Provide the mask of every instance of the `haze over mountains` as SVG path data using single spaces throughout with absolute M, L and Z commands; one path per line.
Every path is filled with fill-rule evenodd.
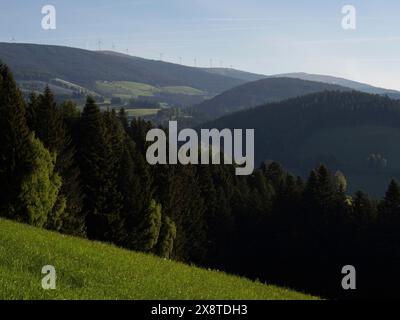
M 80 94 L 83 98 L 88 94 L 109 99 L 116 97 L 128 100 L 132 98 L 144 97 L 173 105 L 184 107 L 200 103 L 219 94 L 249 82 L 258 81 L 267 78 L 294 78 L 326 83 L 330 85 L 337 85 L 365 92 L 387 95 L 393 98 L 400 98 L 400 92 L 378 88 L 349 80 L 327 76 L 298 73 L 270 76 L 242 71 L 229 68 L 196 68 L 167 62 L 145 59 L 110 51 L 91 51 L 69 47 L 31 44 L 0 43 L 0 59 L 11 67 L 22 90 L 26 93 L 36 90 L 41 91 L 48 84 L 57 96 L 77 98 Z M 259 98 L 266 94 L 256 93 L 257 98 L 250 102 L 251 106 L 277 100 L 275 96 L 264 100 Z M 232 113 L 242 108 L 232 107 Z M 260 84 L 254 85 L 263 91 Z M 293 96 L 288 93 L 287 97 Z M 215 100 L 219 103 L 221 99 Z
M 386 95 L 391 98 L 396 99 L 400 99 L 400 93 L 399 91 L 381 88 L 358 82 L 338 77 L 323 75 L 312 74 L 304 73 L 288 73 L 284 74 L 280 74 L 271 76 L 272 77 L 282 77 L 302 79 L 305 80 L 321 82 L 338 85 L 350 88 L 355 90 L 373 94 Z
M 350 88 L 359 91 L 375 94 L 386 95 L 392 98 L 396 99 L 400 99 L 400 93 L 399 91 L 376 87 L 371 85 L 338 77 L 328 75 L 312 74 L 303 72 L 291 73 L 285 73 L 273 75 L 267 75 L 251 73 L 233 69 L 229 68 L 205 68 L 206 71 L 227 76 L 233 78 L 244 80 L 247 82 L 259 80 L 269 78 L 292 78 L 325 83 L 334 85 L 338 85 Z

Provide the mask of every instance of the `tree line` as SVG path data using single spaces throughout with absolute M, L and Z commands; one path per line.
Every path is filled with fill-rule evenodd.
M 40 94 L 33 93 L 28 101 L 24 100 L 8 67 L 2 64 L 0 70 L 0 215 L 6 218 L 71 235 L 112 243 L 118 246 L 157 255 L 162 257 L 222 270 L 328 297 L 362 297 L 394 295 L 399 283 L 397 272 L 400 262 L 400 187 L 393 179 L 384 198 L 376 201 L 361 191 L 351 196 L 346 194 L 347 181 L 341 172 L 330 172 L 323 164 L 311 172 L 307 180 L 291 175 L 276 162 L 264 163 L 250 176 L 236 176 L 233 165 L 173 165 L 151 166 L 144 160 L 147 147 L 146 134 L 153 126 L 150 122 L 135 118 L 130 124 L 123 109 L 118 113 L 113 110 L 101 112 L 93 98 L 88 97 L 82 112 L 71 100 L 58 105 L 49 87 Z M 341 289 L 341 267 L 351 264 L 358 270 L 358 289 L 352 293 Z

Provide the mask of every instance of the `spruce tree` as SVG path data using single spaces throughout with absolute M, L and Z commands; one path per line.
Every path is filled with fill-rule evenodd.
M 158 241 L 160 233 L 162 221 L 162 216 L 161 205 L 156 202 L 155 200 L 151 200 L 148 208 L 143 216 L 137 217 L 137 223 L 133 232 L 129 236 L 130 240 L 129 243 L 131 249 L 140 251 L 149 252 L 154 249 Z
M 377 211 L 376 204 L 368 196 L 368 195 L 361 191 L 357 191 L 353 197 L 352 202 L 352 216 L 353 222 L 357 230 L 361 230 L 367 227 L 372 225 L 375 221 L 377 217 Z
M 63 183 L 59 197 L 60 204 L 66 202 L 66 207 L 61 219 L 62 223 L 57 225 L 48 225 L 48 229 L 58 230 L 68 234 L 83 236 L 85 235 L 85 218 L 82 212 L 82 199 L 81 188 L 79 182 L 79 177 L 80 173 L 75 161 L 75 151 L 70 134 L 67 132 L 67 128 L 63 116 L 63 109 L 59 108 L 49 87 L 46 87 L 43 94 L 39 96 L 31 95 L 28 111 L 28 117 L 30 129 L 35 132 L 38 137 L 50 151 L 57 154 L 56 170 L 62 178 Z
M 163 219 L 162 223 L 159 237 L 156 250 L 157 255 L 164 258 L 168 259 L 171 257 L 176 236 L 176 226 L 172 219 L 171 220 L 168 216 L 164 216 Z
M 206 211 L 205 200 L 201 194 L 200 187 L 196 170 L 197 167 L 192 165 L 188 165 L 186 166 L 179 166 L 176 172 L 178 176 L 174 179 L 182 179 L 179 183 L 182 188 L 181 192 L 178 196 L 180 197 L 180 210 L 179 215 L 174 217 L 177 228 L 177 235 L 176 239 L 175 252 L 186 261 L 194 262 L 199 264 L 203 263 L 207 253 L 207 228 L 205 216 L 205 209 Z
M 215 248 L 217 244 L 218 233 L 218 225 L 219 221 L 218 217 L 220 213 L 218 210 L 217 196 L 217 192 L 214 183 L 211 171 L 211 166 L 203 165 L 198 166 L 197 175 L 198 183 L 200 188 L 201 196 L 205 200 L 204 222 L 207 227 L 207 251 L 215 253 Z
M 59 155 L 64 148 L 66 132 L 65 131 L 65 127 L 63 122 L 61 110 L 57 106 L 53 94 L 50 89 L 46 87 L 43 94 L 39 96 L 31 95 L 31 99 L 28 111 L 28 121 L 31 130 L 35 132 L 36 136 L 43 142 L 46 148 L 52 152 L 57 152 Z
M 128 132 L 129 123 L 128 122 L 128 116 L 124 108 L 121 108 L 118 114 L 118 117 L 121 122 L 122 125 L 126 132 Z
M 381 224 L 387 228 L 399 228 L 400 231 L 400 188 L 398 184 L 395 180 L 391 180 L 391 181 L 384 197 L 384 198 L 379 205 L 379 220 Z
M 26 122 L 25 107 L 22 95 L 18 89 L 9 68 L 5 64 L 0 64 L 0 182 L 0 214 L 14 219 L 18 211 L 18 198 L 21 192 L 21 184 L 26 175 L 30 173 L 30 164 L 28 160 L 29 148 L 29 130 Z
M 326 167 L 320 166 L 318 169 L 312 172 L 306 185 L 303 200 L 303 207 L 304 231 L 308 238 L 308 250 L 318 252 L 326 252 L 332 250 L 331 254 L 343 252 L 351 236 L 351 208 L 348 203 L 347 198 L 343 190 L 337 183 L 334 177 Z
M 88 238 L 110 241 L 115 241 L 115 237 L 119 233 L 120 223 L 120 210 L 122 206 L 122 197 L 118 190 L 117 181 L 118 167 L 114 160 L 112 141 L 113 141 L 113 135 L 109 119 L 105 119 L 101 113 L 93 98 L 89 97 L 83 111 L 80 126 L 80 141 L 79 152 L 84 194 L 84 210 L 86 218 Z

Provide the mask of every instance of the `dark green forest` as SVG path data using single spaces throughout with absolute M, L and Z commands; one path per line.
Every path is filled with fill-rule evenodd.
M 235 176 L 234 167 L 227 165 L 202 166 L 180 165 L 150 166 L 145 159 L 147 144 L 145 137 L 152 124 L 139 119 L 128 122 L 124 111 L 117 113 L 113 110 L 101 112 L 93 98 L 89 97 L 82 113 L 71 100 L 57 105 L 50 89 L 46 89 L 41 95 L 32 94 L 28 102 L 24 100 L 8 67 L 3 64 L 0 69 L 0 214 L 6 218 L 71 235 L 112 243 L 118 246 L 184 262 L 234 273 L 330 298 L 390 297 L 397 293 L 400 278 L 397 273 L 400 265 L 400 187 L 394 180 L 389 184 L 385 197 L 376 201 L 361 191 L 350 196 L 346 193 L 347 183 L 345 176 L 322 165 L 317 166 L 305 179 L 289 174 L 278 162 L 265 162 L 250 176 Z M 357 267 L 357 291 L 344 291 L 341 287 L 342 267 L 349 264 Z M 298 108 L 300 123 L 306 97 L 290 101 L 288 108 Z M 322 93 L 318 98 L 337 103 L 334 93 Z M 389 98 L 386 109 L 382 109 L 381 118 L 392 118 Z M 351 104 L 356 93 L 347 93 L 345 105 Z M 277 142 L 271 140 L 264 142 L 272 145 Z
M 215 119 L 238 111 L 245 110 L 264 105 L 268 103 L 277 102 L 305 95 L 329 90 L 332 91 L 351 91 L 351 89 L 342 86 L 327 83 L 282 77 L 278 78 L 272 78 L 262 79 L 257 81 L 249 82 L 233 88 L 222 93 L 197 105 L 196 109 L 209 117 L 209 119 Z
M 349 181 L 349 190 L 353 193 L 360 189 L 365 190 L 375 197 L 383 196 L 388 183 L 392 177 L 400 179 L 400 150 L 399 146 L 400 132 L 400 102 L 384 96 L 368 94 L 356 91 L 323 91 L 257 107 L 252 109 L 235 113 L 202 125 L 201 128 L 237 128 L 242 129 L 255 128 L 255 155 L 256 163 L 261 163 L 267 159 L 271 159 L 280 163 L 291 172 L 306 178 L 312 169 L 322 163 L 326 165 L 333 171 L 341 171 L 345 173 Z M 380 163 L 372 163 L 374 158 L 381 159 Z

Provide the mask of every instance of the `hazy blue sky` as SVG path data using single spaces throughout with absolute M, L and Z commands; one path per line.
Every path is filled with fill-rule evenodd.
M 93 50 L 98 50 L 98 40 L 102 41 L 102 49 L 121 51 L 151 59 L 159 59 L 161 52 L 165 61 L 178 62 L 180 56 L 184 64 L 193 65 L 196 57 L 198 66 L 209 66 L 211 58 L 214 66 L 233 66 L 239 69 L 268 74 L 302 71 L 340 76 L 385 87 L 400 89 L 400 0 L 354 0 L 350 1 L 292 0 L 137 0 L 28 0 L 1 1 L 0 22 L 0 41 L 7 42 L 13 38 L 18 42 L 65 45 Z M 57 12 L 57 30 L 44 31 L 41 27 L 41 7 L 47 4 L 55 5 Z M 342 8 L 346 4 L 354 5 L 357 10 L 357 30 L 343 30 L 341 26 Z

